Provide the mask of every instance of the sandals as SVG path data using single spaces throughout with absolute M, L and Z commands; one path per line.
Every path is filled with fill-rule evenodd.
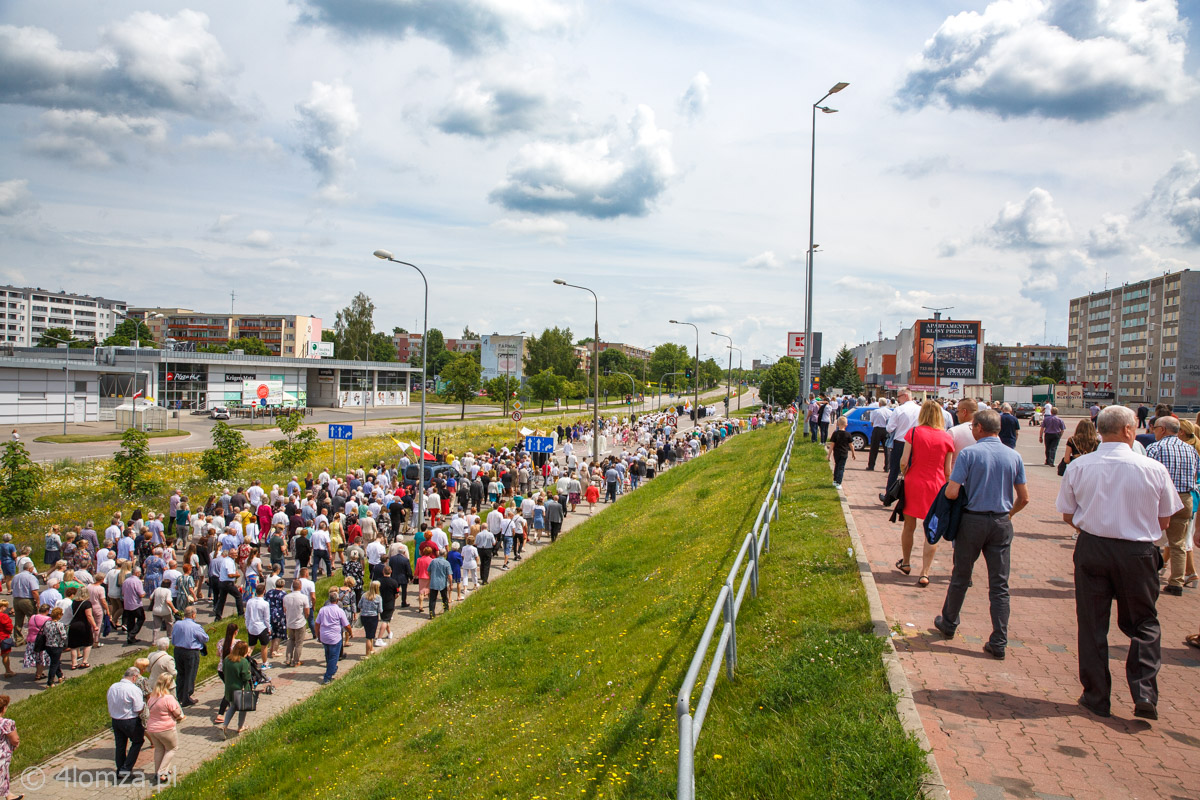
M 930 580 L 928 576 L 922 575 L 918 580 L 916 585 L 920 587 L 926 587 L 930 584 Z
M 1200 649 L 1200 633 L 1196 634 L 1192 634 L 1185 637 L 1184 643 L 1189 646 L 1195 648 Z
M 900 571 L 906 575 L 911 574 L 911 565 L 903 562 L 903 559 L 898 559 L 894 566 Z

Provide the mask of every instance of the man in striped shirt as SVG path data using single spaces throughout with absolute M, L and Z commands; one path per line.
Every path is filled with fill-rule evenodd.
M 1178 418 L 1168 415 L 1156 417 L 1152 429 L 1156 441 L 1147 448 L 1147 455 L 1165 466 L 1183 507 L 1172 516 L 1166 531 L 1169 552 L 1170 572 L 1167 584 L 1163 590 L 1167 595 L 1182 596 L 1185 577 L 1186 553 L 1184 549 L 1193 512 L 1191 491 L 1196 486 L 1196 477 L 1200 463 L 1200 455 L 1195 448 L 1178 438 L 1180 427 Z
M 1083 691 L 1078 704 L 1101 717 L 1110 716 L 1111 675 L 1109 670 L 1108 639 L 1112 600 L 1117 601 L 1119 629 L 1131 639 L 1125 666 L 1136 717 L 1157 719 L 1157 676 L 1161 663 L 1161 628 L 1155 611 L 1159 588 L 1157 573 L 1162 560 L 1155 543 L 1182 505 L 1166 468 L 1156 461 L 1136 455 L 1131 448 L 1136 432 L 1136 416 L 1123 406 L 1109 406 L 1098 415 L 1097 428 L 1103 440 L 1096 451 L 1073 459 L 1063 476 L 1056 505 L 1064 520 L 1079 531 L 1073 559 L 1078 631 L 1079 673 Z

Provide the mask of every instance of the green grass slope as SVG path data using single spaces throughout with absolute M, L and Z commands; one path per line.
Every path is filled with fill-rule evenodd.
M 674 796 L 677 748 L 673 701 L 724 574 L 758 510 L 787 434 L 783 426 L 736 437 L 715 452 L 667 473 L 586 523 L 510 575 L 249 735 L 162 797 L 544 798 L 559 797 L 653 798 Z M 829 473 L 817 453 L 798 446 L 771 553 L 764 560 L 761 598 L 746 601 L 740 616 L 741 665 L 736 684 L 721 681 L 697 754 L 699 797 L 913 797 L 922 767 L 921 753 L 901 732 L 886 686 L 862 591 L 856 576 Z

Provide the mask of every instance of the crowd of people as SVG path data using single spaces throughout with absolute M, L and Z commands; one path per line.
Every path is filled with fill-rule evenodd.
M 1055 506 L 1072 530 L 1082 707 L 1103 717 L 1111 713 L 1111 679 L 1108 668 L 1108 631 L 1112 602 L 1117 603 L 1119 628 L 1131 641 L 1126 668 L 1135 716 L 1157 720 L 1157 677 L 1161 664 L 1160 594 L 1178 597 L 1199 582 L 1192 550 L 1200 541 L 1200 416 L 1185 420 L 1164 403 L 1154 408 L 1095 405 L 1075 423 L 1060 461 L 1057 450 L 1068 425 L 1049 401 L 1038 410 L 1037 427 L 1047 466 L 1062 477 Z M 903 522 L 895 569 L 910 576 L 917 526 L 924 532 L 917 586 L 928 587 L 934 558 L 942 539 L 953 541 L 953 566 L 943 607 L 933 624 L 948 638 L 954 638 L 975 562 L 982 556 L 986 564 L 992 631 L 983 649 L 995 659 L 1005 659 L 1009 624 L 1009 566 L 1014 533 L 1012 520 L 1029 502 L 1026 467 L 1016 448 L 1022 427 L 1009 404 L 970 399 L 951 402 L 929 399 L 919 403 L 904 389 L 893 400 L 864 398 L 873 425 L 866 471 L 875 471 L 881 450 L 887 475 L 879 499 L 885 508 L 895 506 L 891 519 Z M 824 439 L 826 416 L 837 425 L 827 444 L 834 463 L 834 482 L 839 485 L 851 445 L 835 401 L 809 400 L 806 415 L 812 440 Z M 1199 633 L 1187 636 L 1185 644 L 1200 649 Z
M 568 515 L 614 501 L 672 466 L 698 456 L 742 430 L 743 421 L 705 416 L 687 432 L 678 430 L 675 410 L 642 416 L 605 419 L 599 432 L 609 451 L 594 459 L 588 423 L 557 428 L 557 449 L 551 454 L 525 452 L 523 438 L 509 447 L 437 455 L 435 477 L 423 490 L 417 482 L 418 462 L 407 452 L 396 459 L 340 473 L 331 468 L 267 488 L 259 479 L 201 500 L 175 489 L 158 510 L 115 511 L 102 529 L 89 520 L 65 533 L 56 525 L 46 533 L 40 570 L 28 545 L 18 552 L 6 534 L 0 556 L 13 555 L 0 604 L 0 648 L 8 678 L 16 675 L 9 656 L 17 649 L 21 666 L 50 688 L 64 681 L 63 662 L 69 659 L 71 670 L 88 670 L 93 647 L 153 644 L 151 656 L 134 663 L 108 693 L 118 777 L 129 775 L 146 736 L 155 748 L 155 776 L 166 779 L 175 747 L 175 728 L 196 701 L 195 684 L 201 656 L 210 646 L 209 634 L 198 620 L 201 610 L 217 622 L 232 612 L 243 619 L 227 623 L 216 650 L 225 693 L 214 721 L 226 732 L 235 713 L 241 732 L 256 688 L 270 683 L 267 671 L 278 666 L 302 667 L 304 642 L 310 638 L 321 643 L 326 662 L 322 682 L 332 681 L 352 639 L 362 639 L 368 657 L 392 635 L 390 624 L 398 609 L 412 609 L 430 618 L 488 582 L 494 569 L 506 570 L 524 558 L 528 543 L 554 543 Z M 753 416 L 755 428 L 774 416 L 765 413 Z M 332 579 L 318 599 L 318 580 Z

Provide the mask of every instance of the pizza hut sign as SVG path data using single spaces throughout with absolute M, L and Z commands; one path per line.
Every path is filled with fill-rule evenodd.
M 169 382 L 198 382 L 204 380 L 204 376 L 198 373 L 174 372 L 167 372 L 166 379 Z

